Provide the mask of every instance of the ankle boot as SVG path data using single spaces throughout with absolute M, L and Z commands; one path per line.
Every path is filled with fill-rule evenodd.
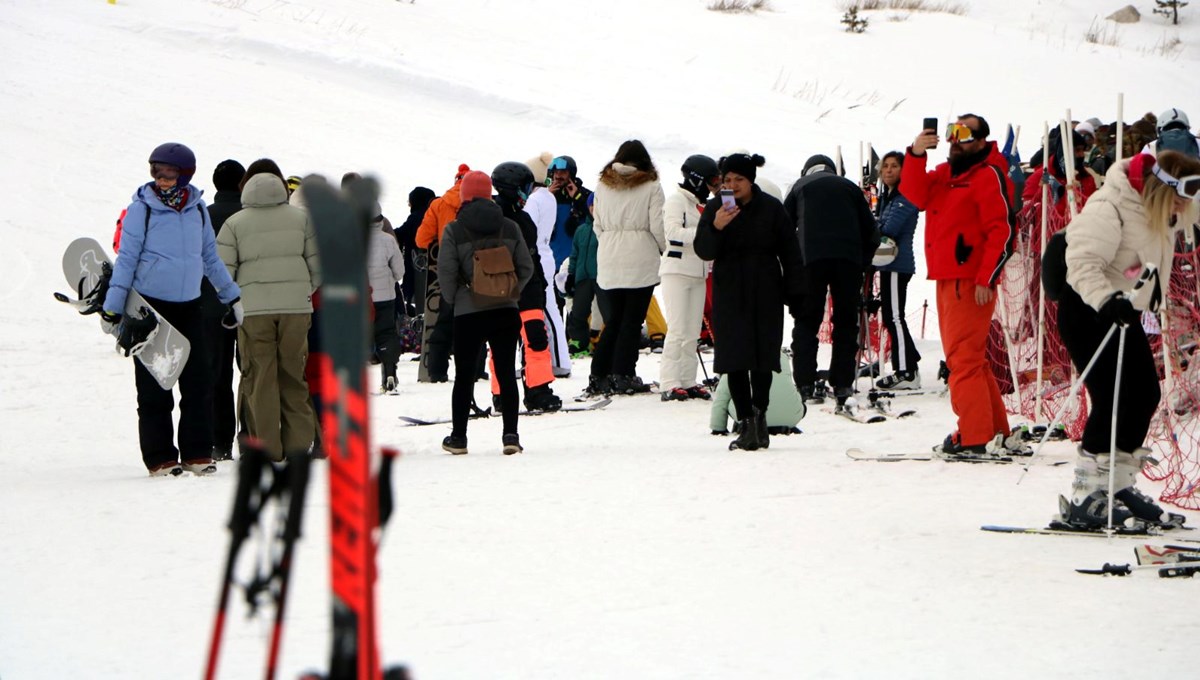
M 759 448 L 768 449 L 770 444 L 769 437 L 769 432 L 767 424 L 765 412 L 755 408 L 754 413 L 755 430 Z
M 738 424 L 739 432 L 738 436 L 728 447 L 730 451 L 739 450 L 753 451 L 759 448 L 758 434 L 755 417 L 740 420 Z

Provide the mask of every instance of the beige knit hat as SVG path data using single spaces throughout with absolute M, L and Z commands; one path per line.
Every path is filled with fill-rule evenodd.
M 549 166 L 554 159 L 554 155 L 549 152 L 542 152 L 540 155 L 525 162 L 533 174 L 536 185 L 541 186 L 545 185 Z

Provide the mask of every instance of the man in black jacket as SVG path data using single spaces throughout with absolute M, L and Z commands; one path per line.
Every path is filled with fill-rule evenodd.
M 829 378 L 840 409 L 853 391 L 858 345 L 858 311 L 865 272 L 880 241 L 875 220 L 861 190 L 855 183 L 836 174 L 834 162 L 824 155 L 815 155 L 806 162 L 802 177 L 792 186 L 783 204 L 796 229 L 804 265 L 805 292 L 802 300 L 789 305 L 794 318 L 793 332 L 794 376 L 797 387 L 806 399 L 812 397 L 817 368 L 818 332 L 823 319 L 827 295 L 832 297 L 833 349 Z
M 228 307 L 221 303 L 212 285 L 204 278 L 201 289 L 201 303 L 203 323 L 208 339 L 212 392 L 213 460 L 231 460 L 236 426 L 233 374 L 237 330 L 224 328 L 220 322 Z M 212 228 L 217 235 L 228 218 L 242 208 L 240 187 L 246 169 L 236 160 L 227 159 L 216 166 L 212 178 L 216 193 L 208 208 Z

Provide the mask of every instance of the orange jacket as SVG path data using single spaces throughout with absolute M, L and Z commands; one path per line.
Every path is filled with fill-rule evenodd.
M 454 185 L 440 197 L 433 200 L 430 204 L 418 229 L 414 240 L 418 248 L 427 249 L 435 242 L 440 243 L 440 238 L 445 227 L 456 218 L 458 210 L 461 206 L 461 197 L 459 188 L 462 178 L 470 169 L 464 164 L 459 167 Z
M 1012 210 L 1012 189 L 1006 175 L 1007 163 L 994 142 L 988 142 L 986 159 L 972 166 L 960 175 L 952 176 L 949 163 L 942 163 L 930 172 L 926 171 L 928 155 L 915 156 L 909 147 L 903 167 L 900 186 L 902 194 L 926 214 L 924 246 L 929 280 L 969 279 L 982 286 L 995 287 L 1005 263 L 1012 253 L 1015 236 L 1015 217 Z

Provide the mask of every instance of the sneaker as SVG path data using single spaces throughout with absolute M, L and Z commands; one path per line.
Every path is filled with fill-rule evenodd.
M 963 445 L 960 433 L 955 432 L 946 436 L 946 437 L 941 445 L 933 447 L 934 452 L 952 456 L 957 455 L 985 455 L 989 452 L 987 443 L 972 445 Z
M 442 445 L 442 449 L 454 455 L 463 455 L 468 453 L 467 446 L 467 437 L 451 434 L 443 439 Z
M 1108 527 L 1108 504 L 1107 493 L 1103 490 L 1096 490 L 1080 501 L 1068 501 L 1060 496 L 1060 506 L 1065 510 L 1062 521 L 1079 530 L 1096 531 Z M 1140 520 L 1118 499 L 1113 506 L 1112 520 L 1113 525 L 1127 529 L 1141 530 L 1145 528 L 1145 523 Z
M 178 476 L 182 474 L 183 470 L 181 466 L 175 461 L 164 463 L 148 468 L 149 476 L 153 477 L 174 476 Z
M 1133 485 L 1115 493 L 1116 500 L 1123 505 L 1138 519 L 1159 527 L 1173 529 L 1182 527 L 1186 519 L 1183 515 L 1166 512 L 1149 496 L 1143 493 Z
M 711 398 L 711 394 L 708 389 L 701 385 L 696 385 L 686 389 L 688 396 L 693 399 L 710 400 Z
M 661 392 L 661 400 L 665 402 L 670 401 L 685 401 L 689 399 L 690 395 L 688 391 L 682 388 L 673 388 L 669 390 Z
M 503 450 L 503 455 L 511 455 L 523 452 L 523 448 L 520 443 L 518 433 L 509 433 L 502 436 Z
M 217 470 L 216 462 L 211 458 L 199 458 L 182 462 L 182 470 L 201 476 L 215 473 Z
M 912 390 L 919 389 L 921 385 L 919 373 L 912 371 L 902 371 L 888 375 L 875 382 L 876 388 L 887 390 Z
M 524 402 L 525 408 L 530 411 L 535 411 L 550 412 L 559 410 L 562 406 L 562 399 L 556 396 L 548 385 L 543 385 L 533 388 L 528 388 L 525 393 Z

